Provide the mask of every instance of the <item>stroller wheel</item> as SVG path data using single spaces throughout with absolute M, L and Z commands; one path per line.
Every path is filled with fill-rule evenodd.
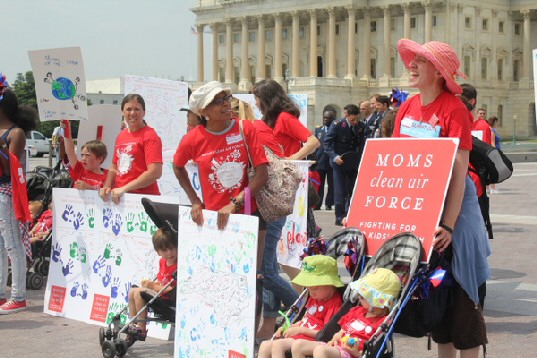
M 129 347 L 126 341 L 120 339 L 115 341 L 116 354 L 118 357 L 122 357 L 126 354 Z
M 49 261 L 45 260 L 40 260 L 35 266 L 35 271 L 39 273 L 44 276 L 48 276 L 49 268 Z
M 100 327 L 99 332 L 99 343 L 101 347 L 102 347 L 105 340 L 105 329 L 104 327 Z
M 30 272 L 27 277 L 26 279 L 26 283 L 28 288 L 34 290 L 38 290 L 42 288 L 44 279 L 42 275 L 39 273 L 34 272 Z
M 110 341 L 105 341 L 102 346 L 102 353 L 104 358 L 113 358 L 116 354 L 116 348 L 114 342 Z

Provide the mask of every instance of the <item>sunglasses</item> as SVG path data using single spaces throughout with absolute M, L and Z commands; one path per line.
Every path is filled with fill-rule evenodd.
M 230 94 L 223 97 L 217 98 L 212 101 L 211 104 L 218 105 L 222 105 L 226 102 L 231 102 L 233 96 Z

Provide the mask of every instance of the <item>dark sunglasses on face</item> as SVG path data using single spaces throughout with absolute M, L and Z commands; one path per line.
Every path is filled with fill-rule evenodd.
M 218 105 L 222 105 L 226 102 L 231 102 L 231 101 L 233 97 L 230 93 L 229 95 L 223 96 L 225 97 L 215 98 L 211 103 L 211 104 Z

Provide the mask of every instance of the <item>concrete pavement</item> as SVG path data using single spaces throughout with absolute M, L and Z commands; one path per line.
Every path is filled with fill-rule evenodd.
M 535 343 L 537 339 L 537 266 L 533 260 L 536 255 L 537 207 L 537 163 L 516 163 L 513 177 L 498 186 L 501 194 L 491 195 L 491 211 L 495 237 L 491 242 L 493 253 L 489 261 L 493 273 L 489 282 L 484 314 L 487 324 L 489 342 L 487 353 L 489 358 L 518 357 L 531 357 L 535 354 Z M 24 312 L 7 316 L 0 316 L 0 357 L 45 357 L 54 356 L 58 358 L 75 357 L 102 357 L 98 340 L 98 327 L 63 318 L 58 318 L 42 314 L 44 289 L 38 291 L 28 291 L 29 308 Z M 435 349 L 427 351 L 427 338 L 418 339 L 395 335 L 395 357 L 436 357 Z M 138 342 L 129 351 L 126 357 L 169 357 L 173 355 L 173 342 L 165 342 L 150 338 L 145 342 Z M 323 229 L 323 234 L 329 236 L 338 230 L 334 225 L 334 211 L 315 211 L 317 222 Z

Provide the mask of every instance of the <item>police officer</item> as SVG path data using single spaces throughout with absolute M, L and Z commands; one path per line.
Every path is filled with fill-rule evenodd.
M 333 175 L 332 168 L 329 163 L 329 158 L 324 149 L 324 144 L 318 147 L 315 153 L 315 158 L 316 162 L 315 169 L 319 174 L 320 178 L 320 185 L 319 194 L 320 200 L 315 207 L 316 210 L 320 209 L 323 203 L 325 182 L 327 183 L 328 187 L 325 202 L 325 210 L 331 210 L 334 203 Z M 315 128 L 315 137 L 322 143 L 327 132 L 331 124 L 335 118 L 335 112 L 331 110 L 326 110 L 323 114 L 323 125 Z
M 361 143 L 364 139 L 364 134 L 365 124 L 359 121 L 359 110 L 357 105 L 349 104 L 344 107 L 344 118 L 334 121 L 331 125 L 323 141 L 324 149 L 328 155 L 330 164 L 333 170 L 335 211 L 335 224 L 341 226 L 343 218 L 347 215 L 353 190 L 355 184 L 360 156 L 358 151 Z

